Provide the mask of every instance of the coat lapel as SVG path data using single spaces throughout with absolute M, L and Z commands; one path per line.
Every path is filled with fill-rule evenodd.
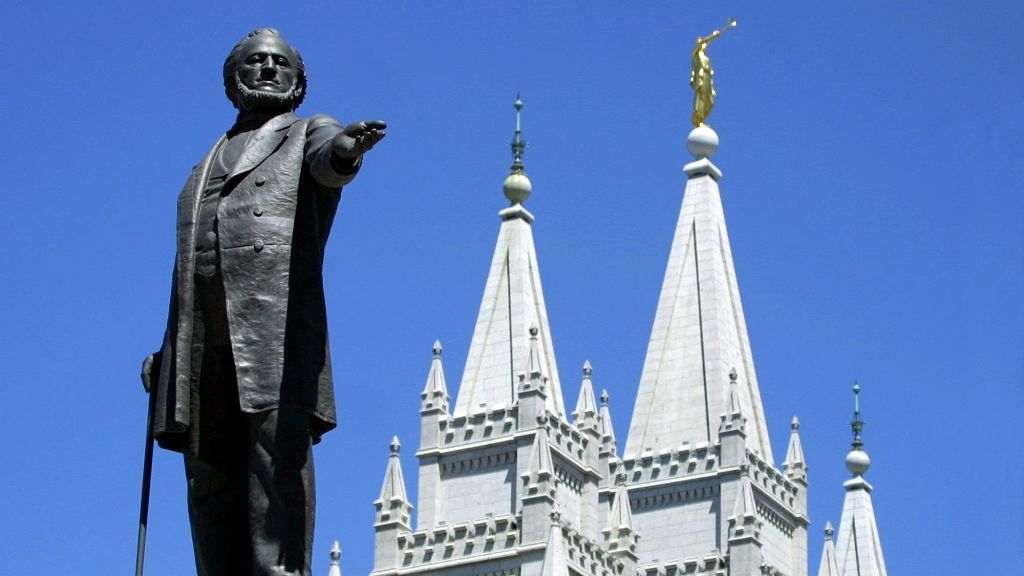
M 192 218 L 191 223 L 195 223 L 203 194 L 211 169 L 214 160 L 227 139 L 226 135 L 222 135 L 206 155 L 201 163 L 196 169 L 193 175 L 191 194 L 192 206 Z
M 239 175 L 244 174 L 252 170 L 277 149 L 287 134 L 287 129 L 299 119 L 294 113 L 286 113 L 278 116 L 268 121 L 260 128 L 247 145 L 229 175 L 227 179 L 229 181 Z

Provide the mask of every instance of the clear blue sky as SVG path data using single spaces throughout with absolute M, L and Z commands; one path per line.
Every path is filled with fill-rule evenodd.
M 162 339 L 173 254 L 175 198 L 188 172 L 234 117 L 221 85 L 221 62 L 235 41 L 256 26 L 276 26 L 301 50 L 310 71 L 309 97 L 300 112 L 389 120 L 389 134 L 345 193 L 327 257 L 327 290 L 341 426 L 316 449 L 319 500 L 314 572 L 326 574 L 331 540 L 342 540 L 344 573 L 356 576 L 371 570 L 373 513 L 392 433 L 402 437 L 405 475 L 414 493 L 419 398 L 435 338 L 443 340 L 450 387 L 460 378 L 504 201 L 499 186 L 509 167 L 515 93 L 522 90 L 534 229 L 566 402 L 574 404 L 583 360 L 593 361 L 595 385 L 610 390 L 616 431 L 624 439 L 683 188 L 690 99 L 687 77 L 693 40 L 735 16 L 740 25 L 711 48 L 720 97 L 711 120 L 722 141 L 717 164 L 745 309 L 775 452 L 783 454 L 791 416 L 799 415 L 810 469 L 811 567 L 816 571 L 824 523 L 840 517 L 853 379 L 861 381 L 875 506 L 891 574 L 1003 573 L 1024 554 L 1024 480 L 1018 421 L 1024 399 L 1024 265 L 1022 3 L 1011 1 L 882 2 L 475 2 L 189 2 L 5 2 L 0 9 L 4 65 L 2 161 L 5 248 L 0 253 L 0 404 L 3 408 L 0 553 L 6 574 L 127 574 L 133 565 L 146 401 L 137 377 L 140 362 Z M 180 457 L 161 451 L 156 459 L 147 575 L 186 575 L 192 568 Z

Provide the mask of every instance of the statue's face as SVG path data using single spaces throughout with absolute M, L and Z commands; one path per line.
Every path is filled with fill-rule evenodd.
M 291 95 L 297 84 L 299 73 L 297 68 L 298 58 L 290 46 L 279 37 L 267 34 L 261 34 L 246 41 L 236 60 L 236 74 L 239 82 L 250 90 L 269 95 Z

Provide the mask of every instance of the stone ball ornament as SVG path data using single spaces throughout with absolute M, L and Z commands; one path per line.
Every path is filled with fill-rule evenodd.
M 852 474 L 856 476 L 861 476 L 869 469 L 871 462 L 867 453 L 862 450 L 853 450 L 848 453 L 845 463 L 847 470 Z
M 719 145 L 719 139 L 717 133 L 710 126 L 702 125 L 693 129 L 689 134 L 687 141 L 687 150 L 694 156 L 698 158 L 709 158 L 715 154 Z
M 520 204 L 526 201 L 532 193 L 532 185 L 529 179 L 525 174 L 519 173 L 512 173 L 504 180 L 503 187 L 503 191 L 506 198 L 510 200 L 513 204 Z

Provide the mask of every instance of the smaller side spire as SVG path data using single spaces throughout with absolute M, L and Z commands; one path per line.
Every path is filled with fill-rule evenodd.
M 739 396 L 738 381 L 738 375 L 734 366 L 729 373 L 729 382 L 727 394 L 726 410 L 726 414 L 729 419 L 734 420 L 742 418 L 742 410 Z
M 374 503 L 376 510 L 375 526 L 374 572 L 394 570 L 399 564 L 400 547 L 399 536 L 410 532 L 412 505 L 409 503 L 399 458 L 400 444 L 396 435 L 390 443 L 390 454 L 379 498 Z
M 743 414 L 739 393 L 738 375 L 734 366 L 730 371 L 729 375 L 729 382 L 726 388 L 726 392 L 724 400 L 725 411 L 720 416 L 721 422 L 719 426 L 719 432 L 720 436 L 729 431 L 740 431 L 745 433 L 745 428 L 746 420 Z
M 537 427 L 539 422 L 547 417 L 547 413 L 553 413 L 552 405 L 548 400 L 548 378 L 544 372 L 543 359 L 538 338 L 539 328 L 534 322 L 530 327 L 526 372 L 519 372 L 517 389 L 516 393 L 518 405 L 518 430 L 524 430 Z
M 602 390 L 600 398 L 601 403 L 596 430 L 600 437 L 598 445 L 598 469 L 601 475 L 600 484 L 601 489 L 610 488 L 614 485 L 615 477 L 612 472 L 615 467 L 615 462 L 617 458 L 617 444 L 609 408 L 609 396 L 607 390 Z
M 746 462 L 747 446 L 746 442 L 747 436 L 746 419 L 743 414 L 739 394 L 738 375 L 736 369 L 732 368 L 728 375 L 729 380 L 724 397 L 724 411 L 720 415 L 720 422 L 718 430 L 720 449 L 720 464 L 724 467 L 742 466 Z
M 535 435 L 531 457 L 529 470 L 524 476 L 528 488 L 528 492 L 532 493 L 545 484 L 553 477 L 554 471 L 554 467 L 545 429 L 539 429 Z
M 732 514 L 728 519 L 728 540 L 729 574 L 758 574 L 762 561 L 762 548 L 760 537 L 763 523 L 757 515 L 756 502 L 750 480 L 749 465 L 743 464 L 740 470 Z
M 510 173 L 505 180 L 503 186 L 504 194 L 509 200 L 512 206 L 520 205 L 528 199 L 532 191 L 532 185 L 525 172 L 525 167 L 522 161 L 523 155 L 526 148 L 526 143 L 522 136 L 521 123 L 521 111 L 523 107 L 523 103 L 518 93 L 514 105 L 516 112 L 516 127 L 511 147 L 513 155 L 513 163 L 510 169 Z
M 555 496 L 559 480 L 556 475 L 548 440 L 545 420 L 535 432 L 527 471 L 522 473 L 523 488 L 520 492 L 522 504 L 520 538 L 523 543 L 543 542 L 547 534 L 549 515 L 557 504 Z
M 818 576 L 842 576 L 837 565 L 835 546 L 833 540 L 834 529 L 831 522 L 827 522 L 825 529 L 825 541 L 818 572 Z
M 421 411 L 437 409 L 447 412 L 450 398 L 447 389 L 445 376 L 441 356 L 443 351 L 440 340 L 433 343 L 433 357 L 424 388 L 421 394 L 422 402 Z
M 730 524 L 734 524 L 738 533 L 743 527 L 751 525 L 755 523 L 760 524 L 757 520 L 756 506 L 752 488 L 749 478 L 749 473 L 748 469 L 745 465 L 741 472 L 739 488 L 733 508 L 733 512 L 729 519 Z
M 341 549 L 338 541 L 335 540 L 330 551 L 331 565 L 329 569 L 328 576 L 341 576 L 340 560 L 341 556 Z
M 550 511 L 550 525 L 544 553 L 541 576 L 569 576 L 568 563 L 568 557 L 565 550 L 560 519 L 560 512 L 557 505 Z
M 618 473 L 616 476 L 616 491 L 609 520 L 609 529 L 613 531 L 618 530 L 633 530 L 633 524 L 631 507 L 626 486 L 626 473 Z
M 529 329 L 530 339 L 528 362 L 528 374 L 531 381 L 542 381 L 544 377 L 538 341 L 538 337 L 539 329 L 536 323 L 532 323 Z
M 408 526 L 410 513 L 412 509 L 408 499 L 403 475 L 399 457 L 400 445 L 398 437 L 394 436 L 390 444 L 390 454 L 379 498 L 375 503 L 378 513 L 378 523 L 395 522 Z
M 636 564 L 638 560 L 637 549 L 639 537 L 633 526 L 632 510 L 626 485 L 626 473 L 616 473 L 616 481 L 615 494 L 608 520 L 607 526 L 603 531 L 610 555 L 625 565 L 622 574 L 634 574 L 636 570 Z
M 798 418 L 795 415 L 791 424 L 791 433 L 785 461 L 783 465 L 783 470 L 791 479 L 798 478 L 806 478 L 806 464 L 799 431 L 800 425 Z
M 794 496 L 793 508 L 795 512 L 806 520 L 807 508 L 808 468 L 805 459 L 801 438 L 799 431 L 800 425 L 798 418 L 794 416 L 791 423 L 791 432 L 785 460 L 782 467 L 783 471 L 787 478 L 794 482 L 797 486 Z M 800 528 L 799 536 L 803 541 L 803 546 L 806 547 L 806 525 Z
M 588 359 L 583 366 L 583 377 L 576 407 L 573 413 L 573 423 L 580 429 L 587 428 L 592 429 L 596 429 L 598 425 L 598 410 L 591 378 L 592 371 L 592 367 Z
M 441 515 L 440 507 L 442 490 L 439 457 L 436 451 L 441 447 L 445 433 L 443 427 L 449 416 L 450 399 L 447 389 L 442 360 L 442 346 L 440 341 L 435 341 L 432 347 L 432 359 L 424 387 L 421 393 L 419 448 L 420 459 L 417 503 L 420 507 L 417 517 L 418 526 L 432 527 Z
M 611 452 L 614 453 L 616 448 L 616 437 L 614 432 L 612 419 L 610 415 L 609 402 L 609 395 L 607 390 L 603 389 L 600 398 L 599 427 L 599 431 L 602 437 L 602 443 L 611 446 Z

